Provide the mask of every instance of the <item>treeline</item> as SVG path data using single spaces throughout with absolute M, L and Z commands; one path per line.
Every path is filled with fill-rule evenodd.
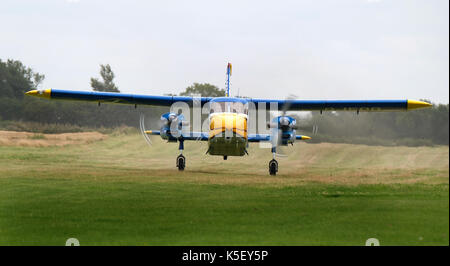
M 64 101 L 53 101 L 31 97 L 25 97 L 24 93 L 39 86 L 45 76 L 23 65 L 20 61 L 10 60 L 4 61 L 0 60 L 0 128 L 14 130 L 20 130 L 41 131 L 45 133 L 71 132 L 85 129 L 112 128 L 122 126 L 129 126 L 139 128 L 139 117 L 141 113 L 146 117 L 146 128 L 157 129 L 160 115 L 170 110 L 165 107 L 151 107 L 126 105 L 103 104 L 99 106 L 95 103 Z M 302 129 L 300 133 L 313 136 L 311 142 L 338 142 L 357 143 L 377 145 L 406 145 L 410 146 L 425 145 L 449 145 L 449 105 L 440 104 L 427 109 L 405 112 L 382 112 L 366 113 L 362 112 L 357 115 L 355 112 L 312 112 L 310 117 L 298 119 Z M 225 91 L 213 85 L 195 83 L 185 89 L 180 95 L 199 94 L 206 96 L 223 96 Z M 114 75 L 108 64 L 102 68 L 100 73 L 104 82 L 90 80 L 96 90 L 118 89 L 112 82 Z
M 157 120 L 162 113 L 168 111 L 168 108 L 160 107 L 139 107 L 135 110 L 134 106 L 105 104 L 99 106 L 93 103 L 64 101 L 48 101 L 50 100 L 25 96 L 24 92 L 37 88 L 46 76 L 39 73 L 34 72 L 31 68 L 27 67 L 17 60 L 12 60 L 2 61 L 0 58 L 0 121 L 0 125 L 4 128 L 21 127 L 16 121 L 28 122 L 32 122 L 36 125 L 60 124 L 61 131 L 83 127 L 93 128 L 127 126 L 139 127 L 139 119 L 140 113 L 144 114 L 147 120 L 149 119 L 153 121 Z M 100 73 L 104 81 L 101 82 L 95 79 L 91 79 L 91 85 L 95 86 L 95 90 L 106 91 L 100 86 L 109 87 L 118 90 L 112 82 L 114 75 L 108 65 L 102 66 Z M 58 127 L 50 126 L 45 126 L 46 130 L 57 131 Z
M 135 108 L 131 105 L 124 105 L 102 104 L 99 106 L 95 103 L 63 101 L 48 101 L 50 100 L 31 97 L 12 98 L 6 97 L 0 97 L 0 120 L 13 121 L 27 121 L 45 124 L 68 124 L 83 127 L 97 128 L 98 127 L 116 127 L 125 125 L 128 126 L 139 127 L 139 117 L 141 113 L 145 115 L 146 120 L 157 121 L 162 113 L 169 111 L 169 108 L 159 107 L 149 107 L 139 106 Z

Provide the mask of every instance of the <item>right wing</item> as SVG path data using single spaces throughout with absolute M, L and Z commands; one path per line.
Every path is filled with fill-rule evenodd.
M 48 89 L 43 90 L 32 90 L 25 93 L 28 95 L 51 99 L 74 100 L 98 102 L 101 103 L 113 103 L 130 104 L 141 105 L 162 106 L 166 106 L 170 107 L 174 102 L 185 102 L 191 107 L 193 100 L 199 99 L 202 106 L 211 100 L 211 97 L 201 97 L 169 96 L 160 96 L 142 95 L 118 93 L 106 92 L 78 91 L 49 89 Z

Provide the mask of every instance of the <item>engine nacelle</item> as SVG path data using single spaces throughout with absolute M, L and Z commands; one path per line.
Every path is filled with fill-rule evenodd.
M 284 145 L 293 144 L 296 138 L 296 132 L 297 126 L 296 121 L 297 120 L 292 117 L 288 116 L 280 116 L 273 118 L 272 121 L 267 124 L 268 128 L 271 129 L 273 138 L 277 138 L 280 143 L 277 144 L 279 145 Z
M 190 121 L 186 121 L 183 114 L 177 114 L 168 112 L 162 115 L 161 116 L 161 123 L 160 134 L 161 138 L 168 140 L 170 142 L 175 142 L 180 138 L 183 127 L 184 126 L 188 126 Z

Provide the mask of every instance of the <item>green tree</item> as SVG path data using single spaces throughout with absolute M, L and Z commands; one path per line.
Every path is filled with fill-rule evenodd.
M 0 120 L 17 120 L 22 119 L 24 103 L 24 92 L 37 88 L 42 81 L 44 80 L 45 76 L 34 71 L 29 67 L 24 66 L 23 63 L 17 60 L 8 59 L 7 61 L 2 61 L 0 58 Z
M 8 59 L 7 61 L 2 61 L 0 58 L 0 95 L 3 97 L 9 97 L 22 98 L 24 93 L 29 90 L 37 88 L 41 84 L 45 77 L 45 76 L 34 71 L 29 67 L 24 66 L 23 63 L 17 60 Z
M 194 83 L 194 84 L 186 88 L 185 92 L 180 93 L 180 96 L 185 96 L 200 95 L 203 97 L 220 97 L 225 96 L 225 91 L 224 89 L 220 89 L 217 87 L 211 84 L 207 83 Z
M 113 80 L 115 76 L 109 64 L 105 65 L 100 65 L 101 71 L 100 69 L 100 74 L 103 80 L 103 82 L 95 78 L 91 78 L 91 87 L 92 87 L 94 91 L 107 92 L 120 92 L 116 85 L 114 84 Z

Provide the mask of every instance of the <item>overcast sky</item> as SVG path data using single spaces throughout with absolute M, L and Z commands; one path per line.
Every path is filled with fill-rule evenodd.
M 90 90 L 89 77 L 99 77 L 99 64 L 109 63 L 116 75 L 116 83 L 122 92 L 156 95 L 167 93 L 179 93 L 194 82 L 208 82 L 224 89 L 227 62 L 233 63 L 232 93 L 253 97 L 283 99 L 292 93 L 301 99 L 428 99 L 438 103 L 449 103 L 449 0 L 398 0 L 260 1 L 228 0 L 184 1 L 32 0 L 2 0 L 0 7 L 0 59 L 20 59 L 24 64 L 47 76 L 42 88 Z

